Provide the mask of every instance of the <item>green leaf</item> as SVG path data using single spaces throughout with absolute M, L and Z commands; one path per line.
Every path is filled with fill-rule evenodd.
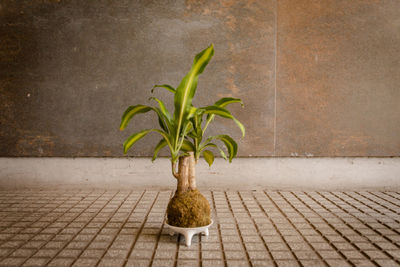
M 201 126 L 202 122 L 202 118 L 204 111 L 203 109 L 197 108 L 193 116 L 190 117 L 190 122 L 191 120 L 193 127 L 193 131 L 189 133 L 191 134 L 189 136 L 193 138 L 197 138 L 200 142 L 202 138 L 202 130 Z M 198 143 L 200 143 L 199 141 Z
M 243 106 L 242 107 L 244 106 L 242 100 L 237 98 L 225 97 L 226 98 L 221 98 L 221 99 L 215 102 L 214 106 L 217 106 L 223 108 L 229 104 L 235 103 L 239 103 Z M 206 129 L 211 121 L 214 119 L 215 115 L 216 114 L 208 114 L 207 117 L 203 132 L 205 132 Z M 244 132 L 245 133 L 243 125 L 239 122 L 239 124 L 236 122 L 239 126 L 242 132 L 243 137 L 244 136 Z
M 205 145 L 201 147 L 200 151 L 201 151 L 208 147 L 214 147 L 218 149 L 222 157 L 226 160 L 228 160 L 228 159 L 225 153 L 220 147 L 213 143 L 209 143 L 205 144 Z
M 124 154 L 126 154 L 129 149 L 139 140 L 148 134 L 151 130 L 150 130 L 146 129 L 148 130 L 143 130 L 132 135 L 127 139 L 126 140 L 123 145 L 124 149 Z
M 160 126 L 165 132 L 169 132 L 169 129 L 170 125 L 167 118 L 165 117 L 160 109 L 156 107 L 157 108 L 152 108 L 156 113 L 158 117 L 158 121 Z
M 185 137 L 191 130 L 192 132 L 193 126 L 193 125 L 191 121 L 189 121 L 185 124 L 183 132 L 183 137 Z
M 156 132 L 162 135 L 162 136 L 166 142 L 170 149 L 172 158 L 175 160 L 177 159 L 178 152 L 173 150 L 172 147 L 171 140 L 171 136 L 167 135 L 169 134 L 159 129 L 147 129 L 136 133 L 127 138 L 123 145 L 124 149 L 124 150 L 125 155 L 129 149 L 139 140 L 145 136 L 150 132 Z
M 173 137 L 167 133 L 163 131 L 156 129 L 152 129 L 150 130 L 158 133 L 163 136 L 163 137 L 166 141 L 171 151 L 171 154 L 173 154 L 174 150 L 173 152 L 171 140 L 173 140 Z
M 213 106 L 202 107 L 203 111 L 204 109 L 204 114 L 207 114 L 218 115 L 222 117 L 232 119 L 233 117 L 232 115 L 227 109 L 213 105 Z
M 184 130 L 181 137 L 180 136 L 180 141 L 178 146 L 179 150 L 188 151 L 195 151 L 193 144 L 184 138 L 186 137 L 191 130 L 192 128 L 192 123 L 189 121 L 187 121 L 186 126 L 185 124 Z M 189 147 L 188 145 L 189 143 Z
M 201 112 L 201 109 L 199 109 L 193 106 L 191 106 L 187 115 L 186 121 L 187 120 L 188 120 L 192 118 L 197 114 Z
M 187 120 L 192 107 L 192 101 L 197 87 L 198 77 L 204 70 L 207 65 L 211 59 L 214 53 L 213 45 L 211 44 L 210 46 L 195 56 L 195 58 L 191 70 L 187 74 L 182 80 L 180 84 L 177 88 L 174 98 L 174 104 L 175 108 L 174 117 L 177 132 L 176 130 L 175 146 L 177 146 L 178 139 L 181 134 L 183 125 L 185 124 L 185 120 Z
M 142 105 L 134 105 L 136 106 L 131 106 L 127 108 L 127 110 L 123 113 L 120 126 L 120 130 L 124 130 L 127 125 L 133 116 L 139 113 L 145 113 L 151 110 L 153 108 L 148 106 Z
M 151 93 L 153 93 L 155 88 L 163 88 L 173 93 L 177 92 L 176 91 L 176 89 L 171 86 L 167 84 L 162 84 L 164 85 L 154 85 L 151 91 Z
M 199 141 L 199 143 L 200 143 L 203 137 L 203 134 L 201 126 L 202 120 L 202 115 L 197 115 L 195 118 L 196 128 L 195 126 L 196 135 Z
M 237 124 L 241 131 L 244 138 L 245 134 L 245 128 L 242 123 L 235 118 L 233 116 L 227 109 L 220 107 L 213 105 L 215 106 L 209 106 L 201 108 L 205 110 L 204 113 L 206 114 L 217 115 L 222 117 L 231 119 Z
M 165 124 L 164 120 L 163 120 L 159 117 L 158 116 L 158 121 L 159 125 L 161 128 L 163 130 L 167 132 L 168 132 L 168 129 L 166 125 Z
M 230 136 L 226 135 L 218 135 L 216 136 L 212 136 L 207 139 L 208 142 L 215 139 L 221 140 L 225 145 L 228 151 L 229 155 L 229 161 L 230 163 L 235 156 L 236 158 L 238 148 L 237 144 Z
M 233 120 L 237 125 L 240 129 L 242 133 L 242 137 L 246 136 L 245 135 L 245 128 L 243 124 L 238 120 L 235 118 L 233 118 Z
M 164 103 L 159 99 L 155 97 L 151 97 L 148 99 L 157 101 L 159 105 L 159 108 L 153 108 L 154 110 L 157 114 L 159 118 L 159 123 L 161 128 L 165 131 L 171 134 L 175 133 L 174 132 L 174 129 L 172 125 L 172 120 L 171 116 Z
M 207 150 L 204 150 L 203 153 L 204 158 L 209 165 L 210 167 L 213 164 L 214 160 L 214 155 L 211 151 Z
M 217 146 L 218 149 L 222 157 L 226 160 L 228 160 L 228 159 L 225 153 L 222 149 Z
M 193 151 L 195 150 L 194 146 L 190 141 L 186 140 L 184 140 L 182 144 L 181 149 L 182 150 L 186 152 Z
M 153 100 L 154 100 L 158 102 L 159 106 L 160 109 L 163 114 L 167 119 L 168 117 L 168 120 L 171 120 L 171 116 L 163 101 L 162 101 L 159 99 L 155 97 L 151 97 L 148 99 Z
M 156 146 L 154 150 L 154 152 L 152 160 L 153 161 L 157 158 L 158 154 L 158 153 L 161 149 L 167 145 L 167 141 L 163 138 L 163 140 L 162 138 Z
M 225 97 L 226 98 L 222 98 L 216 102 L 215 103 L 214 105 L 216 106 L 223 107 L 227 106 L 228 104 L 237 103 L 241 103 L 242 107 L 244 106 L 242 100 L 237 98 Z
M 198 112 L 199 114 L 199 109 L 196 108 L 192 106 L 186 120 L 184 122 L 182 134 L 183 136 L 187 136 L 188 134 L 192 132 L 196 125 L 196 117 Z

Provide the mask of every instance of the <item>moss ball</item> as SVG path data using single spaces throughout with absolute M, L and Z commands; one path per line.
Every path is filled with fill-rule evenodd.
M 211 224 L 211 216 L 210 207 L 208 202 L 206 198 L 196 189 L 194 190 L 190 190 L 186 192 L 180 193 L 176 192 L 174 196 L 170 201 L 167 208 L 167 214 L 168 224 L 173 226 L 190 228 L 197 227 L 205 226 Z

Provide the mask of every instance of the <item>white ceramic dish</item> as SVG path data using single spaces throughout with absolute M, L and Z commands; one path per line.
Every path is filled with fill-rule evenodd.
M 195 234 L 202 233 L 204 233 L 207 237 L 209 234 L 208 228 L 213 224 L 213 220 L 211 220 L 211 222 L 209 225 L 205 226 L 192 228 L 188 228 L 172 226 L 167 223 L 164 223 L 171 229 L 170 234 L 171 236 L 175 234 L 175 233 L 179 233 L 183 235 L 184 235 L 186 244 L 186 246 L 190 247 L 192 238 Z

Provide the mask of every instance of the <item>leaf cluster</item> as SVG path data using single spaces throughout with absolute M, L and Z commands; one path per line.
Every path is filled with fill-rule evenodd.
M 151 91 L 153 93 L 155 88 L 162 88 L 172 93 L 174 97 L 174 113 L 171 114 L 163 101 L 155 97 L 150 97 L 150 100 L 157 102 L 157 106 L 139 105 L 141 104 L 128 107 L 122 116 L 120 130 L 124 130 L 132 118 L 138 114 L 153 111 L 157 116 L 160 129 L 146 129 L 135 133 L 126 139 L 123 145 L 125 153 L 138 141 L 151 132 L 155 132 L 161 135 L 161 139 L 154 149 L 153 161 L 157 158 L 159 151 L 168 145 L 172 162 L 176 162 L 179 156 L 193 150 L 197 162 L 201 154 L 211 167 L 214 160 L 214 155 L 210 148 L 216 148 L 220 153 L 222 157 L 230 161 L 237 155 L 238 147 L 236 141 L 228 135 L 224 134 L 212 136 L 205 138 L 205 132 L 210 123 L 214 120 L 215 116 L 233 120 L 241 130 L 243 137 L 245 134 L 245 128 L 226 108 L 227 105 L 234 103 L 239 103 L 243 105 L 242 100 L 235 98 L 222 98 L 212 105 L 198 108 L 192 105 L 192 100 L 195 94 L 199 75 L 202 73 L 214 54 L 214 50 L 213 45 L 211 45 L 195 56 L 191 69 L 182 80 L 178 87 L 176 88 L 166 84 L 154 86 Z M 225 145 L 228 155 L 225 152 L 215 141 L 219 141 Z

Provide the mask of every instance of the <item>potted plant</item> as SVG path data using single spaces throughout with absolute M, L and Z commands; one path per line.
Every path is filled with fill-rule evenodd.
M 157 106 L 137 105 L 128 107 L 122 116 L 120 130 L 124 130 L 132 118 L 137 114 L 152 111 L 157 114 L 160 129 L 146 129 L 135 133 L 126 139 L 123 145 L 124 154 L 139 140 L 151 132 L 155 132 L 161 135 L 161 139 L 154 149 L 153 161 L 157 158 L 158 152 L 165 147 L 169 148 L 171 159 L 172 174 L 177 180 L 177 186 L 175 194 L 168 204 L 167 213 L 167 220 L 169 225 L 186 228 L 203 227 L 211 223 L 210 207 L 208 201 L 196 188 L 195 166 L 201 155 L 211 167 L 214 160 L 214 155 L 210 148 L 216 149 L 224 159 L 231 161 L 236 156 L 238 147 L 236 142 L 229 136 L 225 134 L 205 137 L 205 131 L 215 116 L 231 119 L 237 124 L 244 137 L 245 131 L 244 126 L 225 108 L 229 103 L 242 103 L 241 99 L 231 98 L 223 98 L 209 106 L 197 108 L 192 105 L 192 100 L 195 94 L 199 75 L 202 73 L 214 54 L 213 44 L 195 56 L 192 67 L 176 89 L 169 85 L 155 85 L 151 91 L 158 87 L 169 90 L 174 98 L 174 114 L 170 113 L 163 101 L 155 97 L 149 98 L 156 102 Z M 225 145 L 228 155 L 214 142 L 219 141 Z

